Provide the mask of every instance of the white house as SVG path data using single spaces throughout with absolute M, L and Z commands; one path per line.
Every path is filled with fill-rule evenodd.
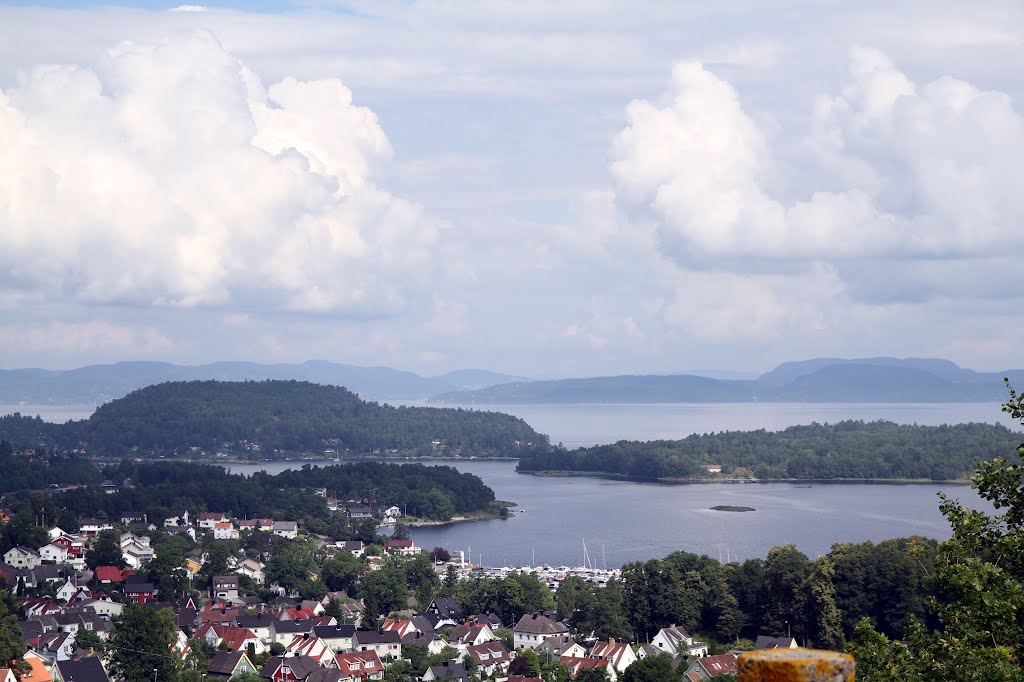
M 199 514 L 198 519 L 198 527 L 205 529 L 211 529 L 215 528 L 217 524 L 221 523 L 228 522 L 229 518 L 225 514 L 217 512 L 204 512 Z
M 264 581 L 264 564 L 257 560 L 247 558 L 237 563 L 235 569 L 235 573 L 249 577 L 255 584 L 262 584 Z
M 353 651 L 375 651 L 380 658 L 391 657 L 397 659 L 402 657 L 402 640 L 396 631 L 358 630 L 353 635 Z
M 605 660 L 620 673 L 625 671 L 632 663 L 636 662 L 637 657 L 632 648 L 627 643 L 617 642 L 613 637 L 606 641 L 597 641 L 591 649 L 589 653 L 589 657 L 594 659 Z
M 186 509 L 181 512 L 168 517 L 164 520 L 163 527 L 181 527 L 189 525 L 189 513 Z
M 386 519 L 390 519 L 394 520 L 402 516 L 401 510 L 396 506 L 391 506 L 383 511 L 383 515 Z
M 290 539 L 294 539 L 297 537 L 298 529 L 297 522 L 293 521 L 275 521 L 273 525 L 272 532 L 273 534 Z
M 67 562 L 68 554 L 67 548 L 50 543 L 38 549 L 39 556 L 42 562 L 58 564 Z
M 213 535 L 215 540 L 235 540 L 239 538 L 239 531 L 228 521 L 218 522 L 213 526 Z
M 534 613 L 524 615 L 513 629 L 513 641 L 515 649 L 535 648 L 551 637 L 566 634 L 569 630 L 565 625 L 554 621 L 541 614 Z
M 55 540 L 61 537 L 68 536 L 69 534 L 58 526 L 54 526 L 48 530 L 48 534 L 51 541 Z
M 55 595 L 58 600 L 69 602 L 78 592 L 80 588 L 74 584 L 69 577 L 62 586 L 58 589 Z
M 238 577 L 234 575 L 230 576 L 213 576 L 213 581 L 212 596 L 218 599 L 225 600 L 237 600 L 239 596 L 239 582 Z
M 692 657 L 708 656 L 708 646 L 705 642 L 694 641 L 687 631 L 680 626 L 672 625 L 661 629 L 657 635 L 652 639 L 651 644 L 671 655 L 682 654 Z
M 7 551 L 4 555 L 4 562 L 10 566 L 18 568 L 32 569 L 41 564 L 41 557 L 37 550 L 24 546 L 16 546 Z

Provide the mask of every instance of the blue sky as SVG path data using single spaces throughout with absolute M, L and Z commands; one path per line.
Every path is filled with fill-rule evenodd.
M 1015 2 L 752 2 L 458 2 L 357 0 L 343 3 L 222 3 L 196 11 L 176 11 L 182 3 L 0 4 L 0 137 L 11 142 L 0 151 L 0 353 L 4 366 L 66 367 L 124 359 L 300 361 L 312 358 L 406 368 L 428 373 L 475 366 L 529 376 L 569 376 L 704 368 L 766 369 L 783 360 L 820 356 L 942 356 L 982 370 L 1018 366 L 1022 296 L 1008 286 L 1024 244 L 1024 199 L 1017 186 L 1024 154 L 1024 7 Z

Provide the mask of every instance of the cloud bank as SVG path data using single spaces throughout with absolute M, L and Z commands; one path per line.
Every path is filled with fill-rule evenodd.
M 183 307 L 237 305 L 283 310 L 373 316 L 397 314 L 422 293 L 425 273 L 439 235 L 439 223 L 425 216 L 422 207 L 381 190 L 373 182 L 376 170 L 389 162 L 393 151 L 373 111 L 353 104 L 352 93 L 336 78 L 303 82 L 290 77 L 267 87 L 208 32 L 200 31 L 152 44 L 125 43 L 106 52 L 94 66 L 50 65 L 36 67 L 0 94 L 0 224 L 0 286 L 11 292 L 28 290 L 43 300 L 100 304 Z

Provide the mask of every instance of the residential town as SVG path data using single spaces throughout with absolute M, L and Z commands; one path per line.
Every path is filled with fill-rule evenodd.
M 647 641 L 629 642 L 582 632 L 558 616 L 548 589 L 559 585 L 526 570 L 514 573 L 515 579 L 548 601 L 520 600 L 526 611 L 502 601 L 501 612 L 474 612 L 457 599 L 460 582 L 497 580 L 494 570 L 468 564 L 463 553 L 420 549 L 407 535 L 397 506 L 379 510 L 357 503 L 342 510 L 352 518 L 370 518 L 396 532 L 378 544 L 357 540 L 335 541 L 307 532 L 301 520 L 239 519 L 226 512 L 176 510 L 165 518 L 149 519 L 143 514 L 125 513 L 118 519 L 79 518 L 75 530 L 48 527 L 46 543 L 36 547 L 17 545 L 4 552 L 0 575 L 10 591 L 25 664 L 17 677 L 23 682 L 105 682 L 124 678 L 125 623 L 143 611 L 171 613 L 174 633 L 166 645 L 182 680 L 210 678 L 280 682 L 354 682 L 366 680 L 501 680 L 533 682 L 573 679 L 616 682 L 647 658 L 669 667 L 683 680 L 732 679 L 738 651 L 716 650 L 678 625 L 663 627 Z M 300 552 L 314 552 L 318 574 L 289 575 L 289 566 L 303 566 Z M 759 637 L 756 648 L 796 647 L 795 639 Z

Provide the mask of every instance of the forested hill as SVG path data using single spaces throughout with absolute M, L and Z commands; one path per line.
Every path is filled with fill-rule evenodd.
M 516 456 L 547 443 L 547 437 L 536 432 L 521 419 L 498 413 L 458 409 L 395 407 L 364 401 L 344 388 L 296 381 L 271 380 L 252 382 L 197 381 L 164 383 L 140 389 L 98 408 L 88 420 L 56 425 L 25 417 L 10 416 L 0 419 L 0 438 L 10 441 L 16 448 L 43 446 L 74 450 L 81 442 L 90 455 L 119 456 L 129 453 L 177 455 L 222 452 L 241 453 L 250 458 L 275 458 L 287 453 L 391 454 L 452 456 Z
M 701 465 L 721 464 L 723 476 L 752 476 L 759 479 L 920 479 L 947 480 L 967 477 L 976 461 L 1002 456 L 1017 462 L 1016 450 L 1022 435 L 999 425 L 971 423 L 952 426 L 909 426 L 886 422 L 845 421 L 832 425 L 815 424 L 791 427 L 779 432 L 757 431 L 694 435 L 682 440 L 641 442 L 631 441 L 574 450 L 554 449 L 533 454 L 521 460 L 517 469 L 526 472 L 576 472 L 611 475 L 644 480 L 711 477 Z

